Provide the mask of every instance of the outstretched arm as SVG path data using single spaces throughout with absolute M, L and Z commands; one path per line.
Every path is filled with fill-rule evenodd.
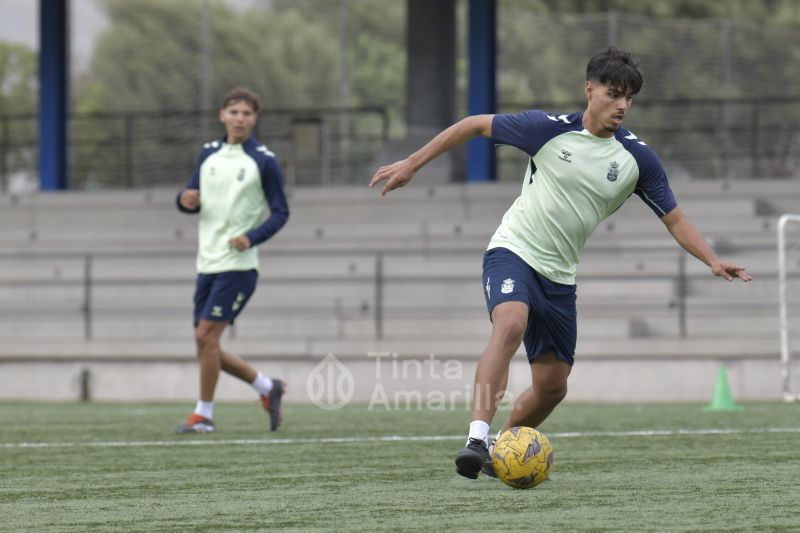
M 379 168 L 371 180 L 369 186 L 373 187 L 381 181 L 386 181 L 382 192 L 382 196 L 390 191 L 404 186 L 411 181 L 415 172 L 437 156 L 477 136 L 490 137 L 493 115 L 474 115 L 463 119 L 444 130 L 419 150 L 407 158 L 389 165 Z
M 713 274 L 729 281 L 738 278 L 746 282 L 751 281 L 751 276 L 747 274 L 744 267 L 732 263 L 721 261 L 707 243 L 694 225 L 685 215 L 680 208 L 676 207 L 661 219 L 674 239 L 687 251 L 710 267 Z

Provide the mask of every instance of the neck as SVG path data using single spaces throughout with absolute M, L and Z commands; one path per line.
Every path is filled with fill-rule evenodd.
M 604 128 L 600 125 L 595 123 L 592 116 L 587 108 L 584 112 L 582 118 L 582 124 L 585 129 L 594 136 L 602 138 L 609 138 L 614 135 L 614 131 L 609 131 Z

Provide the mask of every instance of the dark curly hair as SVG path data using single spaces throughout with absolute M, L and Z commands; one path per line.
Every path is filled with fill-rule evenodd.
M 644 79 L 639 67 L 639 60 L 629 51 L 610 46 L 592 57 L 587 65 L 586 76 L 587 81 L 598 81 L 602 84 L 616 88 L 627 94 L 633 95 L 638 94 L 644 83 Z

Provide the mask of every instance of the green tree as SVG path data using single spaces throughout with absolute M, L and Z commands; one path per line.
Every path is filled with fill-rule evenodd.
M 203 3 L 178 0 L 102 0 L 112 24 L 99 40 L 89 71 L 79 82 L 75 106 L 80 113 L 129 112 L 126 118 L 98 118 L 75 123 L 77 145 L 74 150 L 73 183 L 78 186 L 105 185 L 133 185 L 157 182 L 183 181 L 189 173 L 200 141 L 203 130 L 197 114 L 207 110 L 216 136 L 215 108 L 224 94 L 233 86 L 244 85 L 262 94 L 267 111 L 271 108 L 331 105 L 324 100 L 339 77 L 337 41 L 326 30 L 304 20 L 299 9 L 267 10 L 253 9 L 240 15 L 218 0 L 209 3 L 210 37 L 206 44 L 211 56 L 210 67 L 204 74 Z M 211 110 L 201 100 L 201 87 L 205 79 L 209 81 L 212 95 Z
M 35 53 L 24 45 L 0 42 L 0 151 L 0 189 L 4 189 L 8 181 L 8 177 L 16 172 L 35 168 L 36 124 L 35 114 L 38 91 L 38 64 Z
M 0 115 L 23 114 L 35 113 L 36 107 L 38 80 L 38 64 L 35 53 L 29 48 L 24 45 L 0 42 Z

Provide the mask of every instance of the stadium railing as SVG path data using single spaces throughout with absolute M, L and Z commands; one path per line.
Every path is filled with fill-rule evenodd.
M 259 292 L 267 294 L 255 297 L 246 314 L 249 318 L 329 316 L 341 322 L 353 318 L 372 322 L 370 338 L 377 341 L 386 337 L 386 322 L 399 319 L 478 318 L 483 316 L 480 294 L 479 252 L 472 248 L 431 251 L 350 249 L 305 251 L 299 250 L 271 251 L 268 258 L 263 258 Z M 0 314 L 8 321 L 36 319 L 45 325 L 50 320 L 79 317 L 84 340 L 94 339 L 97 318 L 146 319 L 189 316 L 194 279 L 192 251 L 117 252 L 16 252 L 0 254 L 0 284 L 4 293 Z M 586 254 L 583 271 L 579 273 L 579 307 L 582 315 L 591 318 L 614 316 L 630 324 L 619 336 L 663 336 L 686 339 L 699 329 L 690 329 L 690 321 L 704 314 L 725 314 L 725 309 L 717 309 L 721 302 L 763 312 L 775 304 L 769 292 L 762 291 L 756 295 L 730 291 L 725 294 L 708 287 L 707 272 L 674 248 L 628 246 L 621 255 L 619 248 L 592 247 Z M 739 252 L 764 253 L 764 247 L 751 246 Z

